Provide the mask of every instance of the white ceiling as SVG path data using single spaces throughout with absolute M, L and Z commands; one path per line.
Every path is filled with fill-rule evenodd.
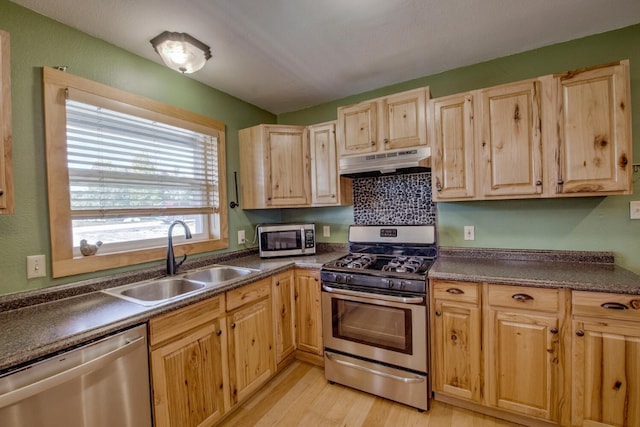
M 148 59 L 161 63 L 148 41 L 165 30 L 188 33 L 211 46 L 213 57 L 204 68 L 190 77 L 277 114 L 315 105 L 388 85 L 535 48 L 640 23 L 640 0 L 108 0 L 13 0 L 14 2 Z

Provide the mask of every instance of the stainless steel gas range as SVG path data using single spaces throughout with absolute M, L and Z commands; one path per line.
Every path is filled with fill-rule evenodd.
M 401 226 L 352 226 L 349 231 L 349 255 L 324 265 L 321 271 L 325 376 L 330 381 L 358 389 L 424 410 L 429 408 L 430 387 L 428 377 L 429 360 L 427 313 L 428 290 L 426 274 L 437 256 L 434 225 Z

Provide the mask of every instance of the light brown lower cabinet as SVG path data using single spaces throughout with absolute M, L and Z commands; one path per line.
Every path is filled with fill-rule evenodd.
M 226 382 L 223 377 L 224 353 L 226 349 L 224 329 L 224 296 L 218 296 L 191 306 L 153 318 L 149 323 L 150 360 L 153 397 L 154 422 L 156 427 L 210 426 L 224 415 L 225 405 Z
M 267 278 L 246 286 L 227 292 L 227 305 L 228 351 L 230 399 L 232 407 L 242 401 L 266 382 L 276 371 L 274 356 L 271 296 L 271 279 Z
M 432 287 L 434 314 L 432 323 L 434 369 L 433 370 L 433 390 L 439 392 L 478 403 L 482 403 L 481 353 L 482 349 L 481 340 L 481 323 L 482 325 L 480 298 L 481 285 L 475 283 L 448 281 L 433 281 Z
M 275 360 L 277 365 L 280 366 L 281 362 L 287 362 L 287 358 L 293 355 L 296 347 L 295 332 L 294 282 L 294 274 L 293 270 L 288 270 L 272 276 L 272 292 L 275 350 Z
M 321 292 L 320 271 L 316 269 L 295 269 L 295 293 L 296 323 L 296 340 L 298 350 L 319 356 L 323 355 L 322 326 Z
M 572 425 L 589 427 L 620 426 L 640 426 L 640 296 L 633 295 L 581 292 L 574 292 L 572 300 L 573 306 L 572 338 L 573 351 Z
M 561 332 L 564 324 L 566 298 L 562 290 L 498 285 L 489 284 L 485 288 L 488 309 L 485 318 L 485 349 L 487 384 L 487 403 L 491 406 L 520 414 L 555 422 L 561 422 L 561 408 L 560 403 L 565 397 L 563 376 L 566 371 L 566 364 L 561 349 L 563 336 Z

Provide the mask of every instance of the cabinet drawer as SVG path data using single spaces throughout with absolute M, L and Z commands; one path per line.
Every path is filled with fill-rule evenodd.
M 180 335 L 187 331 L 205 323 L 212 321 L 224 314 L 224 308 L 223 295 L 214 297 L 168 313 L 152 318 L 149 322 L 149 344 L 153 346 Z
M 558 289 L 535 288 L 523 286 L 515 286 L 490 284 L 488 287 L 488 299 L 489 305 L 521 309 L 534 310 L 546 312 L 558 312 L 560 307 L 560 293 Z
M 435 299 L 440 300 L 447 300 L 477 304 L 479 303 L 479 284 L 471 282 L 449 281 L 437 280 L 433 282 L 433 294 Z
M 271 282 L 271 278 L 267 278 L 256 282 L 231 290 L 226 293 L 226 307 L 227 311 L 231 311 L 248 303 L 261 299 L 270 295 Z
M 572 296 L 573 315 L 604 317 L 610 319 L 627 320 L 640 322 L 640 295 L 635 295 L 604 293 L 580 291 L 573 291 Z

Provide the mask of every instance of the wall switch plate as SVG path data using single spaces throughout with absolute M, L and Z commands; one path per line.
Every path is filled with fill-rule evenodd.
M 245 236 L 245 230 L 238 230 L 238 244 L 245 244 L 246 241 Z
M 330 237 L 330 226 L 328 225 L 324 225 L 323 228 L 323 237 Z
M 32 256 L 27 256 L 27 279 L 42 277 L 46 277 L 46 260 L 45 255 L 34 255 Z
M 475 235 L 474 226 L 464 226 L 464 240 L 475 240 Z
M 640 219 L 640 201 L 631 201 L 630 204 L 630 219 Z

